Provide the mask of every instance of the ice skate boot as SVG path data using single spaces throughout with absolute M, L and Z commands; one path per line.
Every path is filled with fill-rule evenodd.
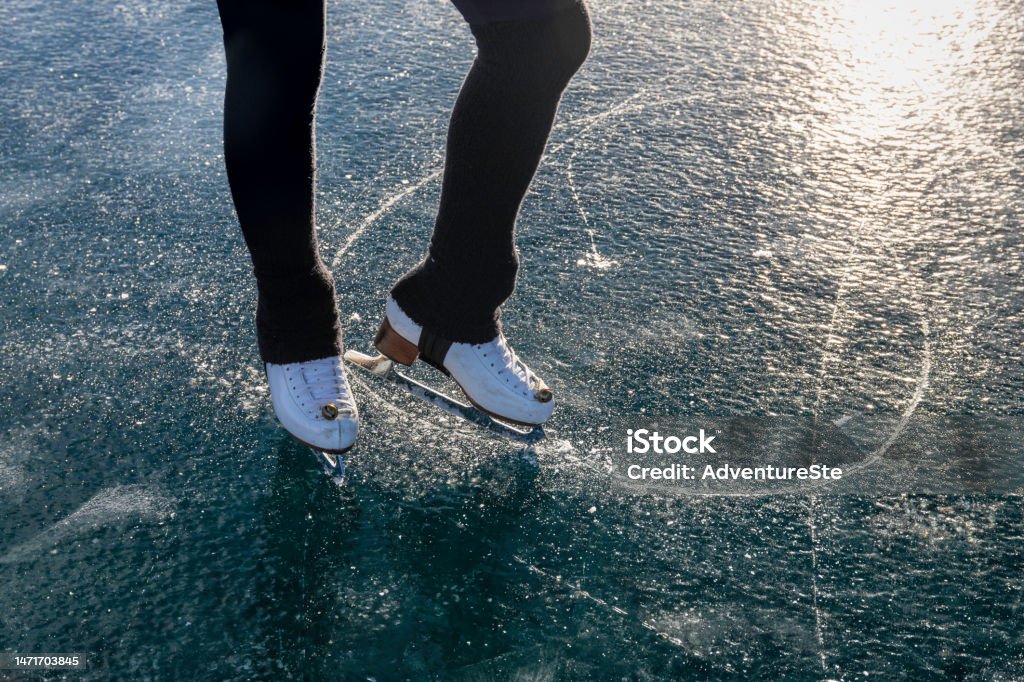
M 456 382 L 473 405 L 487 414 L 505 421 L 525 426 L 538 426 L 549 418 L 554 407 L 553 392 L 510 348 L 502 333 L 487 343 L 473 344 L 452 342 L 439 337 L 424 329 L 405 314 L 389 295 L 385 316 L 374 342 L 375 347 L 388 358 L 403 365 L 410 365 L 418 358 L 448 374 Z
M 286 364 L 265 363 L 274 410 L 280 423 L 294 438 L 313 449 L 334 454 L 344 453 L 354 445 L 358 431 L 358 411 L 346 376 L 341 357 L 333 356 L 312 361 Z

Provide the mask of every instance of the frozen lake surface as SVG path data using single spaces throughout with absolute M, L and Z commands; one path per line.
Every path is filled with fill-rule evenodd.
M 1024 301 L 1024 4 L 1011 1 L 592 1 L 595 47 L 563 101 L 547 155 L 519 217 L 522 280 L 504 315 L 510 341 L 555 390 L 560 403 L 543 442 L 528 449 L 449 422 L 363 375 L 353 376 L 364 427 L 341 489 L 275 424 L 255 347 L 251 267 L 230 204 L 220 143 L 224 64 L 215 3 L 144 0 L 57 3 L 9 0 L 0 11 L 0 651 L 89 653 L 91 670 L 73 679 L 718 679 L 1017 679 L 1024 675 L 1024 515 L 1019 486 L 987 471 L 1021 471 Z M 473 55 L 471 37 L 452 7 L 441 0 L 330 3 L 328 63 L 319 110 L 319 220 L 324 257 L 335 273 L 350 348 L 369 347 L 390 285 L 427 247 L 449 110 Z M 857 429 L 855 464 L 881 481 L 922 460 L 972 473 L 972 485 L 936 494 L 909 481 L 886 494 L 804 490 L 785 495 L 717 496 L 622 484 L 613 452 L 629 419 L 794 416 Z

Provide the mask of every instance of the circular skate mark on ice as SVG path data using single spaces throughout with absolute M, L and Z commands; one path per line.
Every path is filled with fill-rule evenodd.
M 439 168 L 422 176 L 415 181 L 403 181 L 400 190 L 388 196 L 353 229 L 336 252 L 331 267 L 339 266 L 363 234 L 400 203 L 427 187 L 432 182 L 440 178 L 444 168 Z M 597 124 L 612 117 L 637 108 L 636 102 L 647 94 L 651 88 L 645 88 L 606 110 L 556 125 L 556 129 L 568 126 L 581 125 L 581 133 L 588 131 Z M 546 158 L 560 152 L 569 142 L 561 142 L 550 146 L 545 153 Z M 582 207 L 580 209 L 584 222 L 588 222 Z M 573 189 L 575 199 L 578 205 L 579 201 Z

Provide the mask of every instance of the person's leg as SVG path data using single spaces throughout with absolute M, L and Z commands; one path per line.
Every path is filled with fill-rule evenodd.
M 325 39 L 324 0 L 217 0 L 223 26 L 228 69 L 224 122 L 225 156 L 229 182 L 242 231 L 252 259 L 258 287 L 257 336 L 276 416 L 291 436 L 318 450 L 340 454 L 353 446 L 358 432 L 358 411 L 342 366 L 339 322 L 332 277 L 319 258 L 315 227 L 315 158 L 314 135 L 315 106 L 321 78 Z
M 450 120 L 440 205 L 427 257 L 396 284 L 391 294 L 401 309 L 417 323 L 449 341 L 480 344 L 494 339 L 498 332 L 499 307 L 513 292 L 519 263 L 514 242 L 514 227 L 518 209 L 539 164 L 563 90 L 588 54 L 591 36 L 589 18 L 583 0 L 453 0 L 471 26 L 479 51 L 464 82 Z
M 340 354 L 340 329 L 332 277 L 319 258 L 315 226 L 314 196 L 315 174 L 314 112 L 321 76 L 325 41 L 323 0 L 218 0 L 227 58 L 227 77 L 224 124 L 225 156 L 229 182 L 242 231 L 253 262 L 258 291 L 256 322 L 260 355 L 265 362 L 282 364 L 300 362 Z

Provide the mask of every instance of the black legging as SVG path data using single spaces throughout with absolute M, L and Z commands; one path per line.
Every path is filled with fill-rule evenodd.
M 398 281 L 391 294 L 413 320 L 452 341 L 474 343 L 489 341 L 498 331 L 499 307 L 513 291 L 518 265 L 513 232 L 518 209 L 541 157 L 562 92 L 587 55 L 590 44 L 590 26 L 584 0 L 452 0 L 471 26 L 479 51 L 464 82 L 450 121 L 440 205 L 427 257 Z M 315 229 L 315 159 L 314 116 L 324 57 L 324 0 L 218 0 L 227 57 L 228 75 L 225 102 L 225 157 L 232 196 L 258 281 L 257 336 L 262 360 L 274 363 L 300 362 L 340 353 L 340 326 L 331 274 L 320 260 Z

